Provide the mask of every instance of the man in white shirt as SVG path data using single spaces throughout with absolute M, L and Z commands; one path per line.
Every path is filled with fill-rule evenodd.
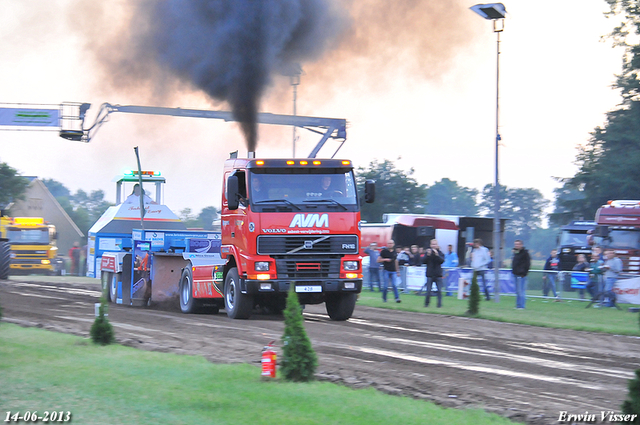
M 488 248 L 485 247 L 482 240 L 478 238 L 473 240 L 474 247 L 471 253 L 471 266 L 477 276 L 478 280 L 482 279 L 482 285 L 487 301 L 490 300 L 489 292 L 485 277 L 485 273 L 488 269 L 488 266 L 491 261 L 491 257 Z

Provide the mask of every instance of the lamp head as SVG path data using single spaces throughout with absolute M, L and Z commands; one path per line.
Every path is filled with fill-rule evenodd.
M 489 4 L 478 4 L 471 7 L 470 9 L 485 19 L 491 20 L 504 19 L 506 16 L 506 10 L 505 6 L 501 3 L 491 3 Z

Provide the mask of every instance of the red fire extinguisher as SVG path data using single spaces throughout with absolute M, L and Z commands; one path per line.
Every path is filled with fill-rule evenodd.
M 263 348 L 262 355 L 262 371 L 261 376 L 264 378 L 276 378 L 276 358 L 277 356 L 272 346 L 276 341 L 271 341 L 268 345 Z

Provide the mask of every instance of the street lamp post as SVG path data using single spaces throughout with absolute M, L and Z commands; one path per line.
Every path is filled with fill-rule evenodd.
M 290 83 L 293 88 L 293 116 L 297 116 L 297 87 L 300 83 L 300 78 L 302 73 L 302 69 L 298 63 L 290 76 Z M 295 125 L 293 127 L 293 153 L 292 157 L 295 158 L 296 154 L 296 138 L 297 140 L 296 131 L 297 129 Z
M 499 131 L 499 82 L 500 34 L 504 29 L 504 19 L 506 15 L 506 11 L 505 6 L 501 3 L 493 3 L 489 4 L 478 4 L 471 7 L 470 9 L 482 17 L 493 22 L 493 30 L 497 35 L 496 93 L 496 126 L 495 149 L 495 171 L 494 194 L 494 239 L 493 243 L 494 249 L 494 298 L 495 302 L 499 302 L 500 296 L 499 269 L 501 262 L 501 236 L 500 213 L 499 172 L 499 143 L 501 139 Z

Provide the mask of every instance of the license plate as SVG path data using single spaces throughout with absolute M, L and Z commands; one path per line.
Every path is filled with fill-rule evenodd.
M 295 291 L 299 293 L 311 293 L 322 292 L 322 287 L 320 286 L 314 286 L 308 285 L 306 286 L 296 286 Z

